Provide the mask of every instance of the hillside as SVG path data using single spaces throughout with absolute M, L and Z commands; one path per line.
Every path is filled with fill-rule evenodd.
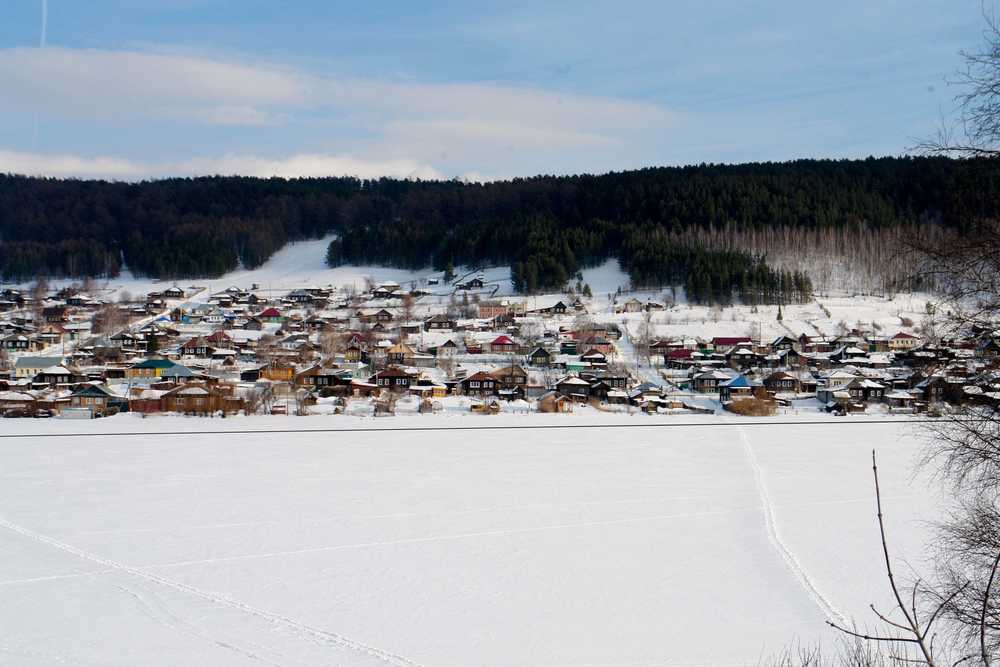
M 910 269 L 897 253 L 901 239 L 960 230 L 968 219 L 996 215 L 1000 206 L 1000 172 L 991 161 L 959 161 L 940 158 L 885 158 L 856 161 L 803 160 L 794 162 L 659 168 L 592 176 L 545 176 L 486 184 L 337 178 L 291 180 L 223 177 L 120 183 L 0 176 L 0 273 L 7 281 L 37 276 L 115 276 L 123 270 L 153 278 L 216 277 L 239 268 L 254 269 L 289 242 L 337 233 L 327 252 L 330 264 L 376 264 L 409 269 L 454 266 L 510 265 L 516 290 L 528 292 L 559 287 L 581 269 L 616 257 L 635 285 L 681 284 L 698 301 L 793 301 L 807 298 L 813 287 L 863 289 L 900 280 Z

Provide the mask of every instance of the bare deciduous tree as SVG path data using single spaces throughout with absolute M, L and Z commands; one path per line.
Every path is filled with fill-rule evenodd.
M 924 152 L 962 156 L 981 156 L 992 157 L 1000 155 L 1000 79 L 1000 24 L 991 4 L 984 3 L 982 10 L 985 25 L 982 44 L 974 50 L 962 50 L 960 54 L 964 62 L 963 66 L 948 83 L 957 87 L 959 91 L 955 97 L 958 107 L 957 118 L 942 123 L 942 127 L 934 137 L 917 145 Z

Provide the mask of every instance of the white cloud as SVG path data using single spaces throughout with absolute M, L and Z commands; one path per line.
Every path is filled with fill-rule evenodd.
M 619 123 L 641 126 L 670 124 L 673 116 L 653 104 L 610 98 L 567 94 L 534 88 L 482 83 L 432 84 L 325 78 L 268 63 L 244 63 L 166 53 L 59 48 L 37 49 L 0 49 L 0 89 L 5 91 L 0 105 L 58 104 L 54 111 L 72 113 L 82 109 L 97 113 L 176 113 L 182 108 L 212 122 L 231 114 L 239 125 L 266 109 L 328 108 L 361 117 L 374 113 L 396 120 L 429 118 L 502 124 L 509 127 L 550 128 L 562 127 L 588 131 L 611 130 Z
M 130 170 L 144 175 L 184 166 L 244 174 L 300 168 L 309 173 L 352 168 L 371 175 L 373 167 L 395 174 L 411 171 L 427 174 L 431 162 L 457 174 L 476 169 L 507 173 L 549 169 L 549 165 L 610 165 L 646 143 L 649 135 L 673 127 L 677 116 L 661 107 L 644 102 L 490 83 L 421 83 L 323 77 L 275 64 L 239 62 L 169 53 L 57 48 L 43 49 L 0 49 L 0 111 L 32 117 L 39 113 L 49 122 L 89 123 L 128 120 L 134 124 L 157 119 L 200 125 L 268 128 L 268 145 L 279 145 L 283 136 L 289 137 L 288 152 L 365 155 L 365 162 L 348 158 L 304 155 L 277 162 L 242 156 L 246 148 L 225 143 L 232 137 L 211 137 L 202 150 L 218 154 L 234 153 L 242 157 L 163 164 L 123 164 L 113 158 L 104 163 L 51 162 L 52 168 L 81 167 L 118 169 L 128 179 Z M 163 146 L 170 138 L 151 135 L 143 143 Z M 302 144 L 304 134 L 310 133 L 308 149 Z
M 442 174 L 432 166 L 408 159 L 375 161 L 346 156 L 315 154 L 299 154 L 281 158 L 270 158 L 248 155 L 227 155 L 219 157 L 205 157 L 173 162 L 141 162 L 108 156 L 88 157 L 73 155 L 55 155 L 8 151 L 0 151 L 0 172 L 60 177 L 130 180 L 176 176 L 218 175 L 275 176 L 291 178 L 297 177 L 352 176 L 367 178 L 390 176 L 401 178 L 442 179 Z
M 16 48 L 0 50 L 0 89 L 5 91 L 0 107 L 43 108 L 49 113 L 106 117 L 126 114 L 184 116 L 215 123 L 231 116 L 237 124 L 247 124 L 248 120 L 267 118 L 265 109 L 301 106 L 309 97 L 308 80 L 291 71 L 273 66 L 255 66 L 186 56 L 125 51 L 55 48 L 39 49 Z

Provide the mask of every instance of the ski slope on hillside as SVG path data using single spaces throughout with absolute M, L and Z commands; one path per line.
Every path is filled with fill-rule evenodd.
M 648 427 L 680 420 L 595 416 L 592 423 L 632 425 L 627 428 L 252 433 L 253 429 L 549 425 L 592 424 L 571 416 L 361 419 L 140 419 L 124 416 L 100 421 L 101 431 L 146 432 L 147 436 L 38 438 L 42 434 L 70 433 L 79 426 L 68 422 L 19 422 L 20 437 L 0 439 L 0 663 L 20 664 L 535 665 L 748 665 L 793 640 L 831 642 L 826 617 L 866 619 L 867 603 L 886 601 L 872 507 L 870 450 L 878 448 L 893 549 L 915 565 L 937 500 L 911 472 L 918 449 L 908 424 L 823 424 L 807 420 L 791 425 L 690 420 L 692 427 Z M 189 432 L 225 429 L 247 430 L 237 435 Z

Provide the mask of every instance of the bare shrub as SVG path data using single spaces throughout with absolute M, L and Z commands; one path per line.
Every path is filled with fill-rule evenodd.
M 748 398 L 737 399 L 725 404 L 724 408 L 729 411 L 742 416 L 770 416 L 776 414 L 776 406 L 775 402 L 755 397 L 746 397 Z

